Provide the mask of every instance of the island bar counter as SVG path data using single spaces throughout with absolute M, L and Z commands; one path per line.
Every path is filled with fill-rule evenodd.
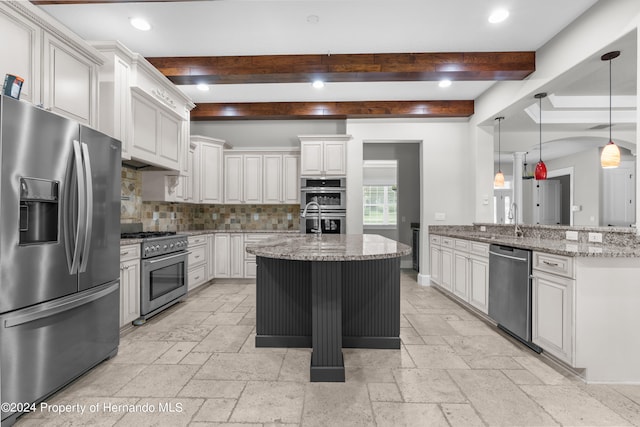
M 313 347 L 309 381 L 345 381 L 342 347 L 400 349 L 400 257 L 411 253 L 410 246 L 376 235 L 344 235 L 305 235 L 279 238 L 271 242 L 247 247 L 246 251 L 257 256 L 256 333 L 256 347 Z

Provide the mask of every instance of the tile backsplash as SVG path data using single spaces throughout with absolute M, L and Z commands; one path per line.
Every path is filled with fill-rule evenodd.
M 142 223 L 144 231 L 164 231 L 207 230 L 298 230 L 300 225 L 299 215 L 301 207 L 297 204 L 293 205 L 210 205 L 183 203 L 159 202 L 142 202 L 141 173 L 128 167 L 122 167 L 121 205 L 121 223 Z

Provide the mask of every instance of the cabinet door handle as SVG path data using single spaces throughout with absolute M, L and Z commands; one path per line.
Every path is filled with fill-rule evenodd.
M 543 260 L 543 263 L 550 266 L 554 267 L 558 267 L 560 265 L 557 263 L 552 262 L 545 260 Z

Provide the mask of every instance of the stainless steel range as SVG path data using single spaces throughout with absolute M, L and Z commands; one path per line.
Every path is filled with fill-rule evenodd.
M 177 234 L 173 232 L 144 232 L 140 233 L 126 233 L 121 235 L 122 238 L 142 238 L 141 249 L 142 256 L 141 265 L 141 317 L 134 322 L 135 325 L 143 324 L 147 319 L 174 304 L 184 299 L 187 293 L 188 283 L 187 279 L 188 241 L 187 236 Z

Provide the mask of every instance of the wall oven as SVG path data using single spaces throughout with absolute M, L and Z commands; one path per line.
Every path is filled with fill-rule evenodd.
M 142 250 L 140 292 L 140 318 L 134 321 L 135 325 L 143 324 L 147 319 L 181 300 L 186 296 L 188 287 L 187 272 L 188 267 L 187 236 L 177 235 L 173 232 L 162 233 L 146 232 L 141 246 Z M 126 237 L 132 237 L 132 235 L 122 235 Z
M 322 211 L 337 210 L 346 210 L 346 178 L 327 179 L 311 178 L 301 178 L 301 209 L 304 209 L 308 203 L 314 201 L 318 203 Z
M 346 215 L 345 211 L 323 212 L 320 218 L 320 223 L 322 234 L 346 234 Z M 309 211 L 306 217 L 300 219 L 301 233 L 313 233 L 318 224 L 318 214 L 314 210 L 313 212 Z

